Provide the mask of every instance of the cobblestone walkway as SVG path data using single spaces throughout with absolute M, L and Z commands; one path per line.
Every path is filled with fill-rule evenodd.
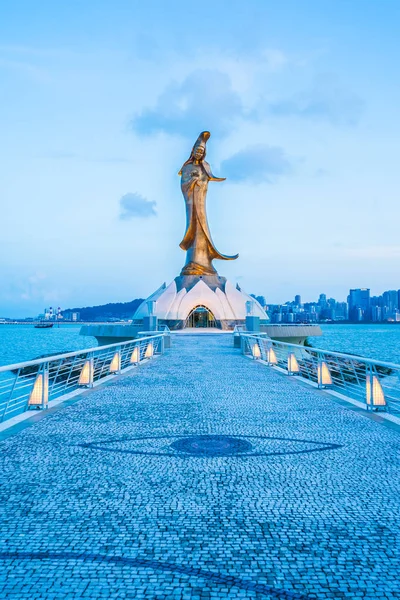
M 70 407 L 55 412 L 1 443 L 0 552 L 0 599 L 55 600 L 78 598 L 214 599 L 235 598 L 299 599 L 326 598 L 399 598 L 399 433 L 335 403 L 330 397 L 245 358 L 233 348 L 231 336 L 175 336 L 171 351 L 110 385 L 88 394 Z M 204 436 L 218 435 L 216 441 Z

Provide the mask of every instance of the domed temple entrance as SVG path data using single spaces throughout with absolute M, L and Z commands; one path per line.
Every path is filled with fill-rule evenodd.
M 212 312 L 206 307 L 202 305 L 198 305 L 190 312 L 186 320 L 185 324 L 185 328 L 205 328 L 218 327 L 216 320 Z

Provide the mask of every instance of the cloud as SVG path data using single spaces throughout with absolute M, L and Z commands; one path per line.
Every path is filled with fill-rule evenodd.
M 346 89 L 332 76 L 319 76 L 309 90 L 298 92 L 289 97 L 273 100 L 265 95 L 265 77 L 262 78 L 264 88 L 255 97 L 251 90 L 256 90 L 257 72 L 248 65 L 244 74 L 237 68 L 237 64 L 226 63 L 222 68 L 208 69 L 198 69 L 190 73 L 183 81 L 170 83 L 158 97 L 154 106 L 145 108 L 141 113 L 135 115 L 131 123 L 133 129 L 138 135 L 146 136 L 161 133 L 192 138 L 194 133 L 203 130 L 211 130 L 215 136 L 224 137 L 237 128 L 238 124 L 245 122 L 258 122 L 266 119 L 286 117 L 295 117 L 303 119 L 328 121 L 336 125 L 355 125 L 362 114 L 364 103 L 358 95 Z M 287 62 L 287 57 L 280 51 L 264 51 L 263 59 L 269 71 L 281 71 Z
M 132 120 L 132 126 L 134 131 L 141 135 L 149 135 L 161 132 L 169 134 L 193 137 L 193 132 L 204 130 L 211 130 L 214 135 L 224 136 L 228 134 L 237 119 L 247 119 L 254 120 L 256 114 L 251 111 L 246 111 L 239 94 L 233 89 L 230 77 L 225 73 L 215 70 L 196 70 L 189 75 L 180 83 L 171 83 L 159 97 L 154 108 L 146 109 Z
M 291 172 L 291 164 L 282 148 L 270 146 L 263 144 L 258 144 L 246 148 L 238 152 L 229 158 L 222 162 L 220 169 L 222 176 L 226 176 L 230 181 L 239 182 L 261 183 L 264 182 L 273 183 L 278 176 Z
M 142 196 L 136 193 L 128 193 L 120 198 L 120 220 L 127 220 L 138 217 L 141 218 L 148 218 L 157 215 L 156 208 L 156 202 L 148 200 Z
M 288 117 L 293 116 L 308 119 L 329 121 L 333 124 L 340 125 L 356 125 L 363 111 L 364 103 L 362 99 L 356 94 L 346 89 L 335 81 L 335 77 L 330 77 L 325 76 L 319 78 L 311 90 L 299 93 L 294 95 L 290 98 L 270 103 L 267 109 L 270 114 L 280 117 Z

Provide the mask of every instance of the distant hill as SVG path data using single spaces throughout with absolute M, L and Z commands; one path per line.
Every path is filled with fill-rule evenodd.
M 131 301 L 123 303 L 121 302 L 89 307 L 78 307 L 66 309 L 61 312 L 62 315 L 66 317 L 68 313 L 75 312 L 80 313 L 80 320 L 85 321 L 99 321 L 111 319 L 131 319 L 139 305 L 143 302 L 143 299 L 135 299 Z

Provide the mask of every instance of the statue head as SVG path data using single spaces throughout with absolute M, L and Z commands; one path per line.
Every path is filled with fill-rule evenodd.
M 204 160 L 206 153 L 206 143 L 210 137 L 210 132 L 204 130 L 199 136 L 194 145 L 192 149 L 191 156 L 190 158 L 197 160 Z
M 201 161 L 201 162 L 205 159 L 206 153 L 206 143 L 210 137 L 210 132 L 204 130 L 198 137 L 192 149 L 191 154 L 189 158 L 182 167 L 189 163 L 196 161 Z M 182 168 L 179 173 L 181 176 Z
M 203 160 L 205 156 L 206 152 L 205 146 L 202 144 L 198 144 L 193 147 L 192 154 L 194 159 L 197 160 Z

